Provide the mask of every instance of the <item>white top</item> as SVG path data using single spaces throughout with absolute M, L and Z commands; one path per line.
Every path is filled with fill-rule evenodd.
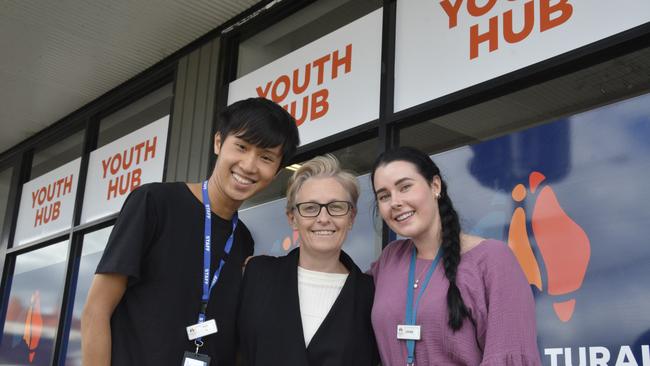
M 298 266 L 298 292 L 305 345 L 308 346 L 312 338 L 335 302 L 349 274 L 329 273 L 308 270 Z

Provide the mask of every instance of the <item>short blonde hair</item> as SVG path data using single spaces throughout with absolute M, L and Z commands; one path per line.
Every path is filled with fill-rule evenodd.
M 286 194 L 287 200 L 286 208 L 287 212 L 291 211 L 295 206 L 295 200 L 298 192 L 304 183 L 311 178 L 335 178 L 343 187 L 349 195 L 354 208 L 356 208 L 360 190 L 357 179 L 354 174 L 341 168 L 340 164 L 336 157 L 330 154 L 322 156 L 317 156 L 303 164 L 292 176 L 289 180 Z

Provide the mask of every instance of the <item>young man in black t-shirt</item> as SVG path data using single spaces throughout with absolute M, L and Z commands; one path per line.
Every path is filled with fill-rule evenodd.
M 187 352 L 195 353 L 195 342 L 189 340 L 186 328 L 197 323 L 203 307 L 206 322 L 214 319 L 218 332 L 202 337 L 203 345 L 198 352 L 211 357 L 211 366 L 234 365 L 236 348 L 235 322 L 242 267 L 245 259 L 253 253 L 253 240 L 247 228 L 234 215 L 243 202 L 268 185 L 277 173 L 295 153 L 299 140 L 294 119 L 277 104 L 261 98 L 252 98 L 232 104 L 220 115 L 219 128 L 214 139 L 214 152 L 218 158 L 207 184 L 207 193 L 211 210 L 211 225 L 208 227 L 201 183 L 160 183 L 143 185 L 129 195 L 116 222 L 92 284 L 82 318 L 82 348 L 84 365 L 156 365 L 183 365 Z M 206 303 L 202 298 L 204 291 L 204 274 L 212 280 L 222 261 L 223 266 Z M 210 229 L 210 248 L 204 248 L 206 227 Z M 209 273 L 205 270 L 204 257 L 206 252 L 210 259 Z M 232 235 L 232 248 L 226 251 L 226 243 Z

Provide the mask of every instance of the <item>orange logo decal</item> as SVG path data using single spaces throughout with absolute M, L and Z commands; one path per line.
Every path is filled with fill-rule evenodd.
M 517 207 L 513 214 L 509 229 L 508 244 L 515 255 L 525 274 L 530 284 L 543 291 L 543 286 L 540 268 L 531 246 L 531 239 L 535 242 L 541 254 L 547 275 L 547 291 L 549 295 L 556 296 L 561 295 L 568 296 L 581 287 L 590 258 L 590 242 L 588 236 L 580 226 L 570 218 L 560 205 L 554 192 L 550 186 L 545 186 L 539 190 L 540 184 L 545 180 L 545 176 L 538 172 L 532 172 L 529 177 L 529 186 L 531 194 L 537 194 L 531 219 L 531 224 L 533 235 L 529 236 L 526 224 L 526 213 L 524 207 Z M 553 307 L 556 314 L 562 322 L 570 321 L 577 301 L 572 297 L 567 300 L 554 302 Z M 522 202 L 526 199 L 527 191 L 523 184 L 518 184 L 512 191 L 512 198 L 517 202 Z
M 28 310 L 24 328 L 23 339 L 28 347 L 29 351 L 29 362 L 32 363 L 34 359 L 40 340 L 42 332 L 43 323 L 40 306 L 40 294 L 37 289 L 31 296 L 30 306 Z

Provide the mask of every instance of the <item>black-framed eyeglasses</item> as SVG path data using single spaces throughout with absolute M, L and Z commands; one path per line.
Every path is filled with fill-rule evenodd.
M 297 203 L 295 207 L 300 215 L 304 217 L 317 217 L 320 213 L 322 208 L 325 207 L 327 211 L 330 216 L 344 216 L 350 211 L 353 206 L 352 202 L 344 201 L 333 201 L 328 203 L 324 204 L 313 202 L 307 202 Z

